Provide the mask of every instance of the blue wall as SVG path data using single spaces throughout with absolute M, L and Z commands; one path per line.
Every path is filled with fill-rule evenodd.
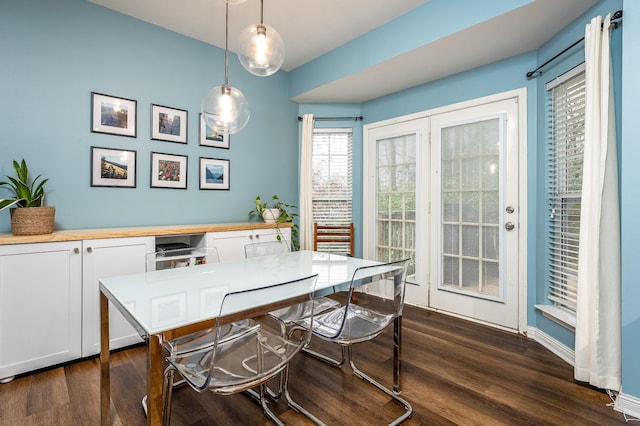
M 539 172 L 539 183 L 536 196 L 538 202 L 531 214 L 536 217 L 538 229 L 543 230 L 536 235 L 537 262 L 536 267 L 539 280 L 537 285 L 534 303 L 547 304 L 547 287 L 548 265 L 545 253 L 548 249 L 547 236 L 549 232 L 546 187 L 543 181 L 547 171 L 545 130 L 547 123 L 543 120 L 538 120 L 535 124 L 538 129 L 537 164 L 533 165 Z M 575 21 L 538 50 L 538 63 L 542 64 L 552 57 L 584 36 L 585 27 L 595 15 L 606 15 L 622 8 L 622 0 L 603 0 L 582 16 Z M 539 117 L 544 117 L 546 87 L 546 83 L 584 62 L 584 43 L 579 43 L 575 47 L 543 69 L 543 75 L 536 78 L 539 101 L 537 107 Z M 529 323 L 573 349 L 575 334 L 547 319 L 538 311 L 533 310 L 533 317 L 530 308 Z M 622 50 L 621 46 L 622 30 L 614 30 L 611 34 L 611 45 L 614 76 L 614 93 L 617 111 L 621 110 L 621 64 Z M 618 129 L 620 129 L 620 114 L 618 114 Z M 618 130 L 618 144 L 620 147 L 620 134 Z
M 623 94 L 622 99 L 622 147 L 621 170 L 621 187 L 622 267 L 622 341 L 622 358 L 623 392 L 640 398 L 640 367 L 638 361 L 640 357 L 640 263 L 637 258 L 640 251 L 640 227 L 638 217 L 640 209 L 640 174 L 637 169 L 640 162 L 640 126 L 638 100 L 640 96 L 640 56 L 637 49 L 640 44 L 640 3 L 636 0 L 624 0 L 622 79 Z
M 208 89 L 224 82 L 224 51 L 82 0 L 3 0 L 0 4 L 0 99 L 0 122 L 0 176 L 13 174 L 12 160 L 25 158 L 32 171 L 49 177 L 47 204 L 56 206 L 56 229 L 168 224 L 246 221 L 256 195 L 270 196 L 277 192 L 285 202 L 297 202 L 297 105 L 288 100 L 288 74 L 280 72 L 268 78 L 254 77 L 244 70 L 234 54 L 230 55 L 229 83 L 243 91 L 251 107 L 251 120 L 243 131 L 231 137 L 230 150 L 198 146 L 198 117 L 201 98 Z M 90 150 L 91 146 L 137 150 L 137 187 L 133 189 L 90 187 Z M 90 133 L 91 91 L 137 100 L 137 138 Z M 150 140 L 150 107 L 152 103 L 188 110 L 188 145 Z M 150 188 L 150 155 L 152 151 L 188 156 L 188 190 Z M 230 159 L 230 191 L 201 191 L 198 180 L 199 157 Z M 0 232 L 10 231 L 8 213 L 0 211 Z M 8 195 L 1 189 L 0 197 Z

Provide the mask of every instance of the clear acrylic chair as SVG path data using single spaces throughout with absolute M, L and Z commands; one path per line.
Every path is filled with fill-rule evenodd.
M 184 267 L 191 267 L 203 265 L 210 263 L 219 263 L 219 254 L 216 247 L 190 247 L 181 244 L 177 244 L 173 246 L 183 246 L 178 248 L 171 248 L 171 246 L 146 254 L 145 264 L 146 272 Z M 194 349 L 197 345 L 207 341 L 208 337 L 205 333 L 201 332 L 199 339 L 192 339 L 193 348 L 184 348 L 190 350 Z M 145 415 L 147 414 L 147 394 L 142 399 L 142 404 Z M 243 324 L 239 323 L 236 327 L 228 329 L 230 333 L 243 329 Z M 174 387 L 178 387 L 184 384 L 184 380 L 174 382 Z
M 324 296 L 319 296 L 314 298 L 312 305 L 307 303 L 297 304 L 272 311 L 268 314 L 281 321 L 283 327 L 300 318 L 308 317 L 316 313 L 322 312 L 340 305 L 339 302 Z M 270 241 L 245 245 L 245 257 L 248 258 L 286 253 L 291 251 L 291 246 L 288 242 L 282 241 Z M 284 384 L 286 377 L 282 374 L 277 392 L 267 387 L 267 391 L 271 398 L 278 401 L 285 389 Z
M 265 414 L 278 425 L 283 424 L 267 405 L 266 392 L 266 382 L 280 374 L 285 376 L 284 393 L 290 406 L 296 410 L 301 407 L 291 399 L 286 387 L 288 362 L 310 341 L 312 321 L 304 323 L 297 321 L 289 323 L 285 329 L 281 323 L 257 307 L 250 310 L 252 317 L 240 322 L 235 321 L 239 311 L 246 308 L 247 300 L 269 300 L 275 292 L 279 300 L 285 296 L 289 303 L 308 304 L 308 309 L 313 309 L 312 300 L 318 275 L 301 279 L 265 287 L 229 292 L 222 299 L 220 309 L 215 321 L 215 326 L 208 330 L 163 342 L 169 354 L 163 390 L 164 399 L 165 425 L 170 423 L 173 378 L 176 373 L 186 381 L 190 387 L 199 392 L 211 391 L 219 395 L 228 395 L 250 390 L 257 389 L 253 394 L 259 402 Z
M 245 245 L 245 258 L 250 258 L 262 256 L 279 254 L 286 253 L 291 251 L 291 244 L 284 240 L 275 240 L 266 242 L 254 243 Z
M 306 347 L 304 352 L 339 368 L 348 360 L 353 371 L 356 376 L 370 383 L 403 405 L 406 413 L 388 424 L 397 425 L 412 415 L 412 406 L 392 390 L 384 386 L 364 373 L 354 365 L 352 353 L 352 346 L 358 343 L 369 341 L 377 337 L 403 313 L 406 272 L 409 259 L 405 260 L 358 268 L 354 273 L 346 295 L 344 305 L 327 312 L 316 314 L 312 321 L 306 320 L 305 324 L 312 327 L 314 335 L 326 341 L 335 343 L 341 346 L 341 360 L 336 360 Z
M 291 247 L 290 243 L 283 241 L 271 241 L 267 242 L 256 243 L 245 245 L 245 257 L 248 258 L 286 253 L 291 251 Z M 300 313 L 300 309 L 309 305 L 301 305 L 286 307 L 269 313 L 285 322 L 290 322 L 293 318 L 297 318 L 301 315 L 310 315 L 310 311 Z M 313 310 L 316 314 L 341 305 L 337 301 L 327 297 L 318 297 L 314 299 L 314 308 Z

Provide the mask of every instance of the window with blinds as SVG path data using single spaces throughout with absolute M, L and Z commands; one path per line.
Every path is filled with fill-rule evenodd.
M 585 80 L 584 65 L 572 70 L 547 84 L 548 134 L 548 179 L 549 219 L 550 231 L 548 236 L 549 286 L 549 300 L 555 305 L 575 312 L 576 308 L 581 198 L 585 125 Z
M 314 129 L 312 155 L 312 213 L 314 222 L 329 225 L 333 224 L 340 225 L 352 223 L 352 129 Z M 348 243 L 345 251 L 349 251 Z

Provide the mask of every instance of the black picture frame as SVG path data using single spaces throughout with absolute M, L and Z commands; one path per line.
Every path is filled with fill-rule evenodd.
M 209 127 L 203 117 L 202 112 L 199 115 L 199 145 L 203 146 L 226 149 L 230 149 L 230 134 L 219 134 Z
M 155 152 L 151 152 L 151 175 L 150 188 L 157 188 L 182 189 L 187 189 L 188 156 L 184 155 L 171 154 Z
M 178 143 L 187 144 L 188 140 L 187 134 L 188 126 L 188 111 L 155 104 L 151 104 L 151 139 L 154 140 Z
M 230 190 L 230 160 L 213 158 L 200 157 L 199 180 L 199 189 L 204 190 Z
M 136 178 L 137 156 L 136 151 L 120 149 L 97 147 L 91 147 L 91 187 L 109 187 L 132 188 L 136 188 Z
M 137 138 L 137 102 L 136 100 L 112 96 L 95 92 L 91 92 L 91 110 L 91 132 L 107 134 Z

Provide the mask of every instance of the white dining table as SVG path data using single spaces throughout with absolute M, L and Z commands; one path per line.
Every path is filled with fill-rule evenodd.
M 132 324 L 147 343 L 147 420 L 150 425 L 161 425 L 163 414 L 162 394 L 164 359 L 162 342 L 171 339 L 214 326 L 222 298 L 228 291 L 238 291 L 291 281 L 317 274 L 316 290 L 328 294 L 347 288 L 357 267 L 380 264 L 380 262 L 333 254 L 309 251 L 298 251 L 284 254 L 259 257 L 237 261 L 225 262 L 112 277 L 99 280 L 100 296 L 101 349 L 100 354 L 101 424 L 110 425 L 110 362 L 109 339 L 109 301 Z M 245 312 L 261 309 L 266 313 L 278 307 L 292 296 L 274 293 L 268 300 L 246 300 L 242 307 Z M 399 316 L 394 325 L 394 391 L 400 393 L 400 374 L 401 320 Z

